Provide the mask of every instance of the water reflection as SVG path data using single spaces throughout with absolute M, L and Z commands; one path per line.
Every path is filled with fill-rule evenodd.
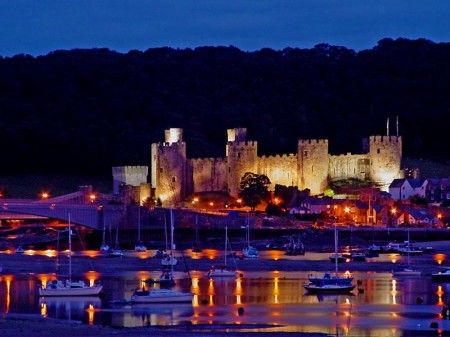
M 93 325 L 95 320 L 95 312 L 99 310 L 102 303 L 100 297 L 81 297 L 48 297 L 39 299 L 40 312 L 43 317 L 49 317 L 58 319 L 79 320 L 85 320 L 87 314 L 87 323 Z
M 130 298 L 132 290 L 142 286 L 142 280 L 152 276 L 152 272 L 142 271 L 119 277 L 103 277 L 97 273 L 89 273 L 85 275 L 88 280 L 99 279 L 103 282 L 105 298 L 38 298 L 37 287 L 42 281 L 51 279 L 55 275 L 0 275 L 0 307 L 2 312 L 38 313 L 45 317 L 77 320 L 89 324 L 101 324 L 126 327 L 154 325 L 208 324 L 242 324 L 246 326 L 255 324 L 268 325 L 272 327 L 271 331 L 291 331 L 318 332 L 335 334 L 337 329 L 339 334 L 401 336 L 406 329 L 414 329 L 418 325 L 429 326 L 430 318 L 436 318 L 442 307 L 450 298 L 450 283 L 440 284 L 432 283 L 430 277 L 424 277 L 393 279 L 390 273 L 355 273 L 355 278 L 361 281 L 364 292 L 360 294 L 356 291 L 351 295 L 309 295 L 304 292 L 303 285 L 307 283 L 308 272 L 248 272 L 244 278 L 233 279 L 210 279 L 203 277 L 201 272 L 197 271 L 192 272 L 193 280 L 179 278 L 175 290 L 190 291 L 195 295 L 192 304 L 132 305 L 128 303 L 114 305 L 109 301 Z M 450 329 L 450 320 L 439 319 L 439 329 Z M 252 328 L 251 331 L 263 331 L 263 328 Z M 418 314 L 426 313 L 430 317 L 422 317 Z M 418 304 L 417 298 L 422 298 L 423 303 Z

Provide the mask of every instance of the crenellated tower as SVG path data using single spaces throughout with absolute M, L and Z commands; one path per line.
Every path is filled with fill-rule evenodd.
M 239 187 L 242 176 L 247 172 L 257 173 L 258 166 L 257 147 L 257 141 L 247 141 L 246 136 L 247 128 L 235 128 L 233 129 L 228 129 L 227 134 L 228 138 L 226 148 L 226 152 L 227 168 L 226 166 L 227 184 L 228 190 L 230 195 L 236 197 L 241 189 Z
M 306 188 L 310 189 L 312 196 L 323 192 L 328 184 L 329 163 L 328 140 L 306 140 L 300 139 L 298 142 L 298 186 L 300 190 L 306 189 Z
M 402 149 L 402 138 L 399 136 L 371 136 L 369 140 L 370 177 L 371 180 L 381 186 L 382 190 L 387 190 L 388 185 L 395 179 L 401 176 L 400 167 L 401 169 Z
M 155 192 L 155 196 L 162 201 L 164 206 L 175 205 L 184 200 L 186 193 L 186 189 L 188 178 L 187 170 L 188 170 L 186 151 L 186 144 L 182 139 L 183 130 L 179 128 L 171 128 L 165 131 L 165 143 L 155 143 L 151 145 L 151 185 Z

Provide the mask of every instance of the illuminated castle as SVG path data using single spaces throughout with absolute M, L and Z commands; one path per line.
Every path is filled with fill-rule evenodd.
M 301 190 L 308 188 L 313 196 L 324 192 L 329 181 L 354 178 L 363 180 L 368 179 L 378 184 L 386 190 L 393 179 L 401 177 L 402 139 L 398 136 L 371 136 L 366 144 L 364 154 L 330 155 L 328 149 L 328 140 L 298 140 L 297 153 L 272 156 L 257 156 L 257 141 L 246 140 L 246 128 L 227 129 L 228 139 L 226 146 L 226 156 L 222 158 L 208 158 L 188 159 L 186 155 L 186 144 L 183 140 L 183 130 L 178 128 L 165 129 L 165 142 L 151 144 L 151 186 L 154 190 L 155 197 L 160 199 L 164 205 L 177 204 L 193 193 L 212 191 L 224 191 L 235 197 L 238 195 L 240 179 L 245 172 L 267 175 L 273 185 L 268 188 L 272 190 L 275 185 L 296 186 Z

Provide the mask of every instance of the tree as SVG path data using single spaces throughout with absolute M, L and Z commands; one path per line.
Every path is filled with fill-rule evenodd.
M 249 206 L 253 212 L 255 207 L 259 205 L 262 201 L 268 200 L 270 196 L 267 185 L 271 183 L 268 177 L 264 175 L 260 175 L 250 172 L 246 172 L 241 179 L 240 186 L 241 192 L 239 192 L 239 197 L 241 197 L 243 201 L 244 206 Z

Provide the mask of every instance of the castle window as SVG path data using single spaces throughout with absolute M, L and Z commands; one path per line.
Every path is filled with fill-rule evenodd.
M 240 152 L 238 152 L 237 155 L 238 158 L 240 158 Z
M 311 166 L 311 171 L 314 172 L 314 166 Z
M 172 178 L 172 182 L 175 183 L 176 182 L 176 178 L 174 175 Z
M 161 166 L 159 170 L 161 174 L 162 172 L 163 174 L 163 168 Z
M 381 154 L 379 153 L 381 152 L 379 148 L 377 150 L 377 154 Z
M 308 151 L 304 151 L 304 157 L 307 157 L 308 155 Z
M 230 166 L 228 170 L 229 172 L 230 174 L 231 172 L 231 168 Z

